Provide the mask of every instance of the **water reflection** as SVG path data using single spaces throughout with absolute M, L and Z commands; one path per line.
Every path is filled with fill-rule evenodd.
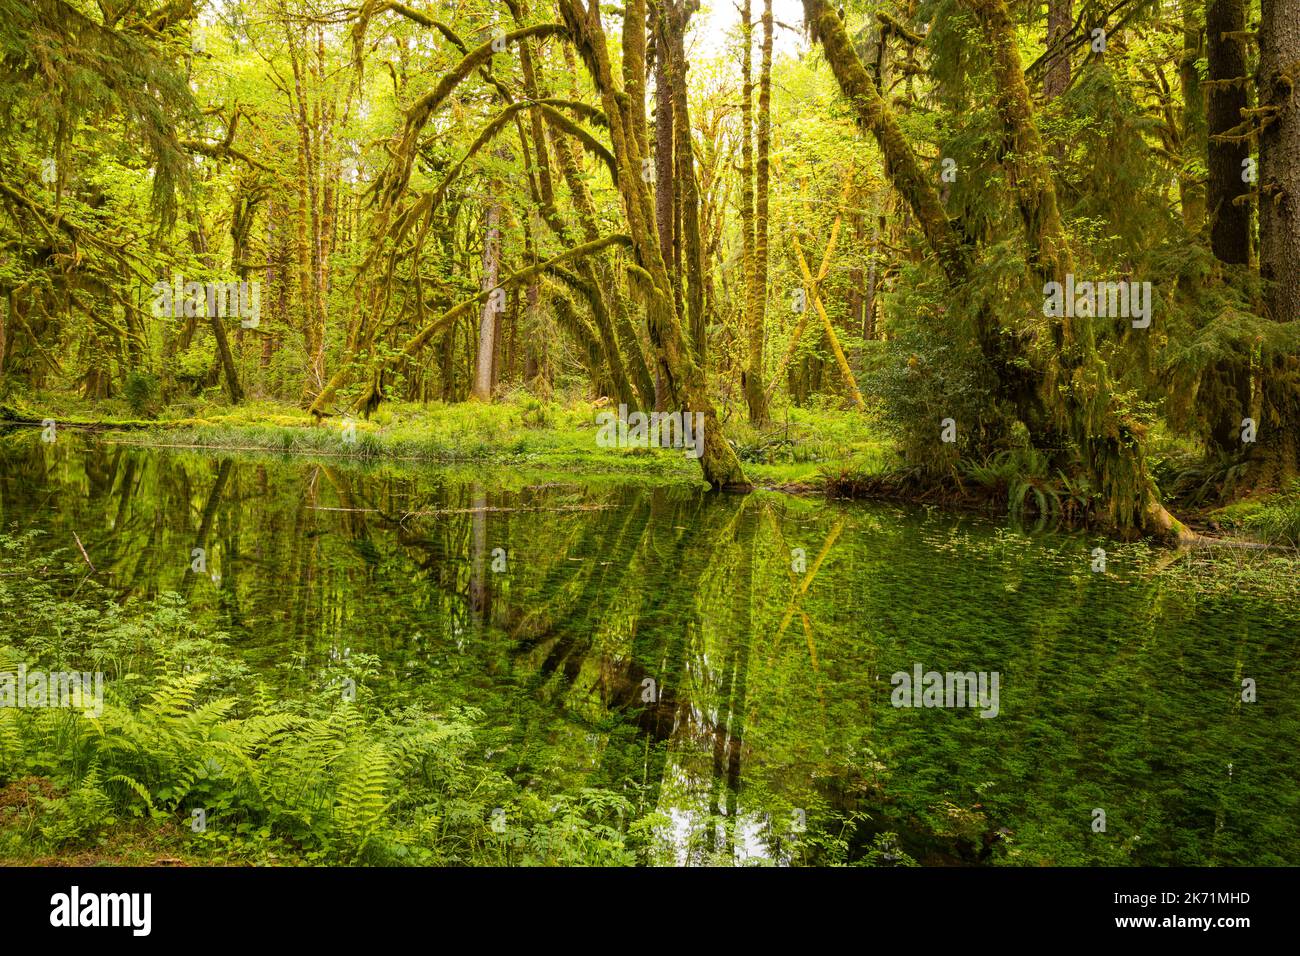
M 1191 864 L 1297 862 L 1297 827 L 1297 601 L 1257 592 L 1202 588 L 1163 557 L 1137 547 L 1112 551 L 1109 575 L 1089 573 L 1088 542 L 940 515 L 761 494 L 744 497 L 607 481 L 489 471 L 352 467 L 320 460 L 234 459 L 66 438 L 51 447 L 12 433 L 0 438 L 0 523 L 7 528 L 41 528 L 61 547 L 79 536 L 104 583 L 124 600 L 180 592 L 199 620 L 288 695 L 304 690 L 349 654 L 376 655 L 375 687 L 394 701 L 480 709 L 494 764 L 540 794 L 611 788 L 631 798 L 635 820 L 662 836 L 661 863 L 866 861 Z M 942 670 L 998 671 L 1003 677 L 1000 716 L 985 720 L 972 711 L 893 709 L 888 675 L 919 663 Z M 1259 702 L 1243 706 L 1236 691 L 1243 674 L 1258 682 Z M 1092 832 L 1093 809 L 1106 809 L 1107 833 Z

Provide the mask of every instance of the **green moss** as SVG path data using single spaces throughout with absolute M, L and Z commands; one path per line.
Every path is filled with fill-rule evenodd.
M 453 463 L 506 465 L 535 474 L 607 473 L 673 482 L 701 481 L 698 461 L 671 449 L 602 448 L 596 444 L 596 415 L 603 409 L 584 401 L 546 402 L 523 392 L 496 403 L 384 404 L 369 420 L 328 418 L 318 422 L 300 407 L 260 400 L 235 406 L 196 404 L 163 410 L 156 421 L 136 421 L 111 403 L 85 403 L 65 395 L 31 398 L 13 411 L 28 419 L 51 417 L 69 424 L 132 432 L 117 440 L 147 445 L 210 448 L 215 450 L 325 456 L 366 461 L 419 460 Z M 888 454 L 888 446 L 869 417 L 850 411 L 790 408 L 775 410 L 772 424 L 757 430 L 740 415 L 724 424 L 725 436 L 743 461 L 747 476 L 761 486 L 818 483 L 824 470 L 856 461 L 877 460 Z M 356 429 L 345 438 L 345 426 Z
M 1226 528 L 1243 531 L 1247 534 L 1274 545 L 1296 548 L 1300 547 L 1300 481 L 1294 481 L 1284 491 L 1265 497 L 1236 502 L 1212 512 L 1211 518 Z

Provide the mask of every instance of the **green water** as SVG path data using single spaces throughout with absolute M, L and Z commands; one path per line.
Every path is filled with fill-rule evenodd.
M 609 789 L 630 795 L 664 847 L 655 863 L 734 860 L 1064 864 L 1300 864 L 1300 675 L 1300 565 L 1264 555 L 1170 553 L 951 514 L 765 493 L 745 497 L 579 475 L 535 478 L 510 471 L 348 466 L 327 459 L 229 458 L 63 437 L 47 446 L 28 434 L 0 439 L 0 531 L 45 530 L 53 547 L 84 546 L 101 582 L 121 601 L 181 593 L 205 630 L 224 634 L 230 650 L 290 698 L 348 672 L 386 701 L 478 710 L 486 759 L 524 787 L 546 795 Z M 985 719 L 973 708 L 895 708 L 891 674 L 924 670 L 999 674 L 998 715 Z M 1094 573 L 1092 548 L 1106 548 L 1106 572 Z M 1256 682 L 1258 700 L 1242 702 L 1244 678 Z M 205 573 L 192 571 L 196 547 L 205 551 Z

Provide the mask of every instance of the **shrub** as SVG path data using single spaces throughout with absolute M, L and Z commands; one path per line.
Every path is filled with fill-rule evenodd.
M 132 411 L 136 416 L 144 418 L 156 418 L 162 409 L 161 386 L 157 376 L 144 372 L 132 372 L 127 375 L 124 385 L 124 395 Z

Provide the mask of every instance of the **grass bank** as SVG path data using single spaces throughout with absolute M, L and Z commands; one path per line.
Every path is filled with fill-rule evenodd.
M 53 418 L 59 427 L 88 428 L 111 433 L 110 440 L 147 445 L 375 460 L 389 459 L 445 463 L 489 463 L 551 471 L 640 475 L 662 480 L 701 481 L 699 464 L 682 450 L 600 447 L 596 415 L 611 409 L 581 400 L 543 401 L 520 391 L 495 403 L 384 404 L 368 419 L 327 419 L 319 423 L 301 409 L 284 403 L 250 402 L 235 407 L 194 403 L 176 406 L 147 421 L 133 417 L 125 403 L 85 403 L 63 394 L 41 394 L 6 404 L 8 420 L 34 423 Z M 741 408 L 722 409 L 723 430 L 744 463 L 747 475 L 759 486 L 819 486 L 824 473 L 851 468 L 881 468 L 890 461 L 889 445 L 860 413 L 786 408 L 763 430 L 750 427 Z

